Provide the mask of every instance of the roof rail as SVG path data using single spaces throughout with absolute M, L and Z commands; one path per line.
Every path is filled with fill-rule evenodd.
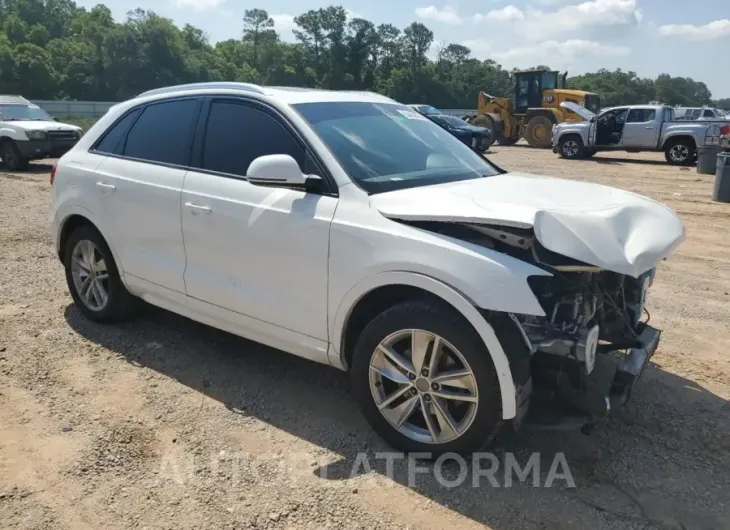
M 260 86 L 252 84 L 239 82 L 202 82 L 200 83 L 194 83 L 177 85 L 149 90 L 136 96 L 137 98 L 142 97 L 186 90 L 207 89 L 232 89 L 264 94 L 264 92 Z

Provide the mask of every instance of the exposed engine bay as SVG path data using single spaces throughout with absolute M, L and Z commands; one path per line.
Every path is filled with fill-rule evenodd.
M 464 223 L 424 222 L 408 221 L 408 225 L 489 248 L 529 263 L 550 272 L 553 276 L 530 276 L 528 282 L 546 316 L 510 314 L 532 354 L 532 379 L 534 384 L 554 389 L 569 389 L 562 394 L 580 398 L 587 392 L 587 380 L 596 365 L 597 356 L 625 350 L 624 369 L 636 377 L 648 359 L 646 341 L 658 340 L 658 331 L 645 325 L 641 318 L 647 313 L 644 305 L 648 289 L 653 281 L 655 270 L 649 270 L 637 278 L 613 272 L 554 253 L 542 246 L 530 229 Z M 595 404 L 577 406 L 597 414 L 607 413 L 611 407 L 609 395 L 601 395 Z M 644 327 L 657 332 L 657 338 L 641 336 Z M 620 396 L 618 400 L 622 405 L 629 396 Z M 613 393 L 621 393 L 624 389 L 612 388 Z M 634 377 L 626 377 L 626 384 Z

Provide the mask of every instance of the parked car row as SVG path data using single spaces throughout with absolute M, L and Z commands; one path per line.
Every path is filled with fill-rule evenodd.
M 189 318 L 350 373 L 354 395 L 371 427 L 399 451 L 437 454 L 475 452 L 507 428 L 516 429 L 527 423 L 546 429 L 584 428 L 622 407 L 658 345 L 661 332 L 641 319 L 657 265 L 684 239 L 684 227 L 674 211 L 650 199 L 607 186 L 502 170 L 427 115 L 378 94 L 263 87 L 240 83 L 203 83 L 153 90 L 113 107 L 58 162 L 51 173 L 54 245 L 76 307 L 90 320 L 103 324 L 132 314 L 139 298 Z M 591 376 L 603 355 L 623 357 L 607 378 Z
M 411 104 L 409 106 L 448 131 L 463 142 L 479 152 L 484 152 L 489 149 L 493 142 L 493 133 L 489 128 L 471 125 L 459 117 L 444 113 L 436 108 L 429 105 L 417 104 Z

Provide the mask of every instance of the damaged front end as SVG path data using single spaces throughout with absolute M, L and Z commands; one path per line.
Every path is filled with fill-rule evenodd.
M 517 326 L 530 355 L 531 380 L 527 388 L 518 388 L 518 392 L 529 392 L 529 396 L 520 396 L 523 404 L 515 422 L 546 429 L 590 429 L 597 419 L 623 406 L 628 400 L 633 386 L 657 348 L 661 332 L 648 325 L 648 313 L 645 306 L 647 292 L 656 274 L 653 268 L 636 277 L 614 272 L 557 254 L 545 248 L 537 239 L 532 230 L 481 224 L 410 221 L 406 224 L 489 248 L 525 261 L 550 272 L 552 276 L 533 276 L 527 279 L 544 312 L 544 316 L 509 314 L 510 319 Z

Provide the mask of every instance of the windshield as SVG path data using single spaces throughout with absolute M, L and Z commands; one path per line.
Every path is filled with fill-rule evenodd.
M 0 104 L 0 117 L 7 120 L 38 121 L 52 121 L 52 118 L 41 108 L 35 105 L 14 105 Z
M 296 109 L 309 123 L 354 181 L 367 192 L 373 194 L 399 189 L 486 177 L 498 174 L 498 170 L 483 158 L 449 133 L 423 116 L 404 105 L 362 102 L 325 102 L 293 105 Z

